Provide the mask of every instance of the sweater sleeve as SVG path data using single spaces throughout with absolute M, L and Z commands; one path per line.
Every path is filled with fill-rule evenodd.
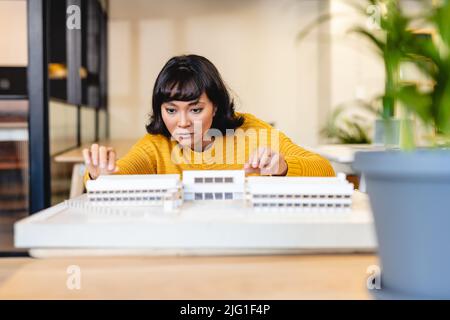
M 279 140 L 279 144 L 277 147 L 279 151 L 284 157 L 288 167 L 287 176 L 336 176 L 333 168 L 328 160 L 317 154 L 307 150 L 293 143 L 285 134 L 263 121 L 250 114 L 244 114 L 248 127 L 254 127 L 266 129 L 270 131 L 276 130 Z
M 118 168 L 118 172 L 114 173 L 119 175 L 146 174 L 156 174 L 156 160 L 152 146 L 148 143 L 146 143 L 143 139 L 138 142 L 130 149 L 126 155 L 116 161 L 116 165 Z M 87 169 L 84 176 L 84 183 L 90 179 Z
M 335 176 L 335 173 L 329 161 L 321 156 L 302 148 L 291 141 L 287 136 L 280 132 L 280 152 L 283 154 L 288 167 L 287 176 Z

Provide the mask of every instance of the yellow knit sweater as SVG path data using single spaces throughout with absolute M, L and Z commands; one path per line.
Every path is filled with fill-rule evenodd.
M 159 134 L 147 134 L 136 143 L 127 154 L 116 162 L 119 170 L 116 174 L 161 174 L 176 173 L 181 174 L 183 170 L 241 170 L 251 154 L 257 147 L 268 146 L 273 150 L 278 151 L 283 155 L 288 166 L 287 176 L 335 176 L 334 171 L 328 160 L 316 154 L 306 150 L 296 145 L 285 135 L 268 124 L 247 113 L 241 113 L 245 120 L 242 126 L 237 129 L 233 134 L 229 134 L 223 137 L 216 137 L 211 147 L 202 152 L 196 152 L 189 148 L 185 149 L 179 147 L 176 141 Z M 85 181 L 90 179 L 86 171 Z

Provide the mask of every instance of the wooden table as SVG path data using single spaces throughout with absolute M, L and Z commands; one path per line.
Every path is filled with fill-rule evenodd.
M 82 152 L 84 148 L 90 148 L 92 143 L 86 144 L 79 147 L 60 154 L 54 157 L 55 162 L 73 163 L 74 165 L 72 171 L 71 185 L 70 194 L 70 198 L 73 198 L 82 194 L 84 186 L 83 183 L 83 178 L 85 169 L 84 164 L 84 160 Z M 139 139 L 130 140 L 130 139 L 119 140 L 115 139 L 113 140 L 105 140 L 97 142 L 100 146 L 101 145 L 112 147 L 115 149 L 117 158 L 123 157 Z
M 369 266 L 378 264 L 378 258 L 372 254 L 331 255 L 241 256 L 191 257 L 102 257 L 35 259 L 29 258 L 18 258 L 0 259 L 0 299 L 371 299 L 366 286 Z M 67 268 L 72 265 L 79 266 L 81 289 L 67 289 L 68 276 Z

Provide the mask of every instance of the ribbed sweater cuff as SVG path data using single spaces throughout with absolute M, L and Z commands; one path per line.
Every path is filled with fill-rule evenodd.
M 302 176 L 304 172 L 304 169 L 300 160 L 295 156 L 286 156 L 284 157 L 287 164 L 288 168 L 286 176 Z

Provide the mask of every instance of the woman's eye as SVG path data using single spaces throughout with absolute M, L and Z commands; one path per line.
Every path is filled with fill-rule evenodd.
M 173 114 L 177 111 L 173 108 L 166 108 L 166 112 L 169 114 Z
M 201 113 L 200 112 L 204 109 L 202 108 L 194 108 L 190 110 L 195 114 Z

